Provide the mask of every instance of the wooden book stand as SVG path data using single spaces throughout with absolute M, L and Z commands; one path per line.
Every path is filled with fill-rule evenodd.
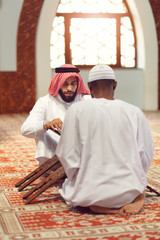
M 38 184 L 29 190 L 29 191 L 21 198 L 26 199 L 25 204 L 27 204 L 37 197 L 43 192 L 53 185 L 56 182 L 60 179 L 66 176 L 63 168 L 56 155 L 53 156 L 53 157 L 49 159 L 39 167 L 25 177 L 21 180 L 15 184 L 15 187 L 18 187 L 18 191 L 21 191 L 28 186 L 39 177 L 41 176 L 49 170 L 50 170 L 50 173 L 48 177 L 47 177 Z
M 159 196 L 160 196 L 160 192 L 159 192 L 151 187 L 152 186 L 147 185 L 147 189 L 151 192 L 153 192 Z

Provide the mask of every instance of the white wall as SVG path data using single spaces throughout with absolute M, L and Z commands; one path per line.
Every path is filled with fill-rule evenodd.
M 138 0 L 130 1 L 132 0 L 127 0 L 131 12 L 133 16 L 134 21 L 137 35 L 138 59 L 138 68 L 139 68 L 143 69 L 144 74 L 143 83 L 143 109 L 148 110 L 157 110 L 158 108 L 158 42 L 157 38 L 156 27 L 154 18 L 149 1 L 150 0 Z
M 19 18 L 23 2 L 23 0 L 15 0 L 17 1 L 11 0 L 0 0 L 0 71 L 16 71 L 17 69 L 17 48 L 16 50 L 17 44 L 17 34 Z
M 37 99 L 42 96 L 48 93 L 48 89 L 51 79 L 52 75 L 52 71 L 50 67 L 50 39 L 52 28 L 53 19 L 54 19 L 56 12 L 58 6 L 59 0 L 46 0 L 48 1 L 44 1 L 40 16 L 37 33 L 36 48 L 36 60 L 37 66 L 36 70 L 37 82 L 37 90 L 36 95 L 37 93 Z

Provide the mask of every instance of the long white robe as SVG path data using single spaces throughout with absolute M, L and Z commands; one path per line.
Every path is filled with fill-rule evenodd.
M 49 94 L 45 96 L 40 98 L 35 104 L 28 117 L 23 124 L 21 128 L 21 131 L 22 135 L 27 137 L 34 138 L 36 142 L 37 147 L 36 156 L 35 156 L 39 161 L 39 159 L 43 160 L 41 163 L 45 160 L 53 156 L 55 153 L 56 145 L 57 147 L 58 138 L 52 139 L 49 134 L 49 130 L 44 130 L 43 126 L 46 121 L 50 121 L 56 118 L 60 118 L 63 122 L 65 114 L 69 107 L 74 103 L 78 101 L 82 101 L 86 99 L 90 98 L 90 95 L 77 94 L 74 101 L 70 103 L 64 102 L 59 95 L 55 97 Z
M 87 206 L 94 205 L 111 208 L 118 208 L 133 201 L 139 194 L 143 192 L 147 184 L 146 175 L 147 171 L 151 164 L 154 153 L 154 148 L 153 139 L 150 132 L 147 121 L 142 111 L 137 107 L 119 100 L 109 100 L 101 98 L 102 99 L 91 99 L 84 102 L 76 103 L 72 105 L 66 114 L 61 136 L 60 141 L 56 149 L 56 153 L 61 162 L 64 167 L 67 177 L 60 190 L 60 193 L 67 203 L 73 206 Z

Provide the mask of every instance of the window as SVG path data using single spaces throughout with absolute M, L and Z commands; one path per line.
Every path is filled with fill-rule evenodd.
M 84 0 L 61 0 L 55 17 L 53 23 L 53 29 L 51 35 L 51 45 L 50 49 L 51 63 L 51 67 L 54 68 L 66 63 L 70 63 L 79 67 L 90 67 L 99 64 L 107 64 L 113 67 L 124 67 L 128 68 L 136 66 L 136 41 L 133 23 L 128 7 L 125 0 L 94 0 L 90 1 Z

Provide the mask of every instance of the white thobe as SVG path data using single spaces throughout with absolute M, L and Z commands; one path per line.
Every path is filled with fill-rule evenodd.
M 37 147 L 36 156 L 34 156 L 38 159 L 42 159 L 45 160 L 52 157 L 55 153 L 55 151 L 57 144 L 57 138 L 55 138 L 55 141 L 51 139 L 48 133 L 51 130 L 44 130 L 43 126 L 45 122 L 50 121 L 56 118 L 60 118 L 63 122 L 65 114 L 69 107 L 74 103 L 78 101 L 82 101 L 92 97 L 90 97 L 90 95 L 77 94 L 74 101 L 70 103 L 65 102 L 61 99 L 60 95 L 53 97 L 53 96 L 49 94 L 45 96 L 40 98 L 35 104 L 28 117 L 23 124 L 21 128 L 21 131 L 22 135 L 27 137 L 34 138 L 36 142 Z
M 146 175 L 147 171 L 151 164 L 153 158 L 154 150 L 153 138 L 149 129 L 147 121 L 142 111 L 137 107 L 119 100 L 109 100 L 101 98 L 102 99 L 92 99 L 72 105 L 66 114 L 61 136 L 59 143 L 56 150 L 57 155 L 64 167 L 67 177 L 61 188 L 60 193 L 67 203 L 73 206 L 87 206 L 94 205 L 111 208 L 118 208 L 133 201 L 139 194 L 143 192 L 147 184 Z

